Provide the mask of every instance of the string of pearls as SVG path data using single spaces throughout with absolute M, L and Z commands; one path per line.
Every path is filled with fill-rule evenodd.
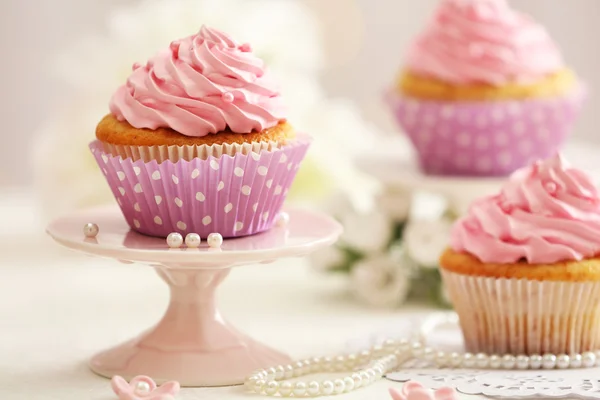
M 396 340 L 389 339 L 362 352 L 355 354 L 340 355 L 336 357 L 318 357 L 302 360 L 286 365 L 280 365 L 257 371 L 247 378 L 244 385 L 248 391 L 269 396 L 294 397 L 315 397 L 346 393 L 369 385 L 382 378 L 386 373 L 394 370 L 410 361 L 419 360 L 434 364 L 439 368 L 516 369 L 562 369 L 600 366 L 600 351 L 568 355 L 564 354 L 524 355 L 493 355 L 437 351 L 425 345 L 425 339 L 430 330 L 441 324 L 456 321 L 455 316 L 445 321 L 433 318 L 423 325 L 420 336 L 417 340 L 411 341 L 406 339 Z M 333 372 L 349 372 L 346 376 L 337 379 L 298 381 L 292 383 L 287 380 L 313 374 Z

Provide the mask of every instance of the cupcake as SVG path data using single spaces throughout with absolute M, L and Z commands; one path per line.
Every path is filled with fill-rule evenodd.
M 421 169 L 425 174 L 460 176 L 504 176 L 539 159 L 547 158 L 556 153 L 566 140 L 583 103 L 584 91 L 573 71 L 565 66 L 560 52 L 544 28 L 530 18 L 511 9 L 505 0 L 442 0 L 431 21 L 410 48 L 405 65 L 388 99 L 394 114 L 416 149 Z
M 289 188 L 309 145 L 310 137 L 296 132 L 286 118 L 286 112 L 278 86 L 260 58 L 254 55 L 249 44 L 240 44 L 223 32 L 203 26 L 197 34 L 172 42 L 169 48 L 150 59 L 145 65 L 135 64 L 132 73 L 125 84 L 117 89 L 110 102 L 110 113 L 101 120 L 96 129 L 96 140 L 89 145 L 127 221 L 133 230 L 152 236 L 165 237 L 172 232 L 197 233 L 204 237 L 213 232 L 229 237 L 251 235 L 269 229 L 277 217 Z
M 573 168 L 559 155 L 515 172 L 497 195 L 485 197 L 473 203 L 467 215 L 457 221 L 451 233 L 451 245 L 441 257 L 440 264 L 443 279 L 459 318 L 467 350 L 474 353 L 481 352 L 492 354 L 571 354 L 600 349 L 600 196 L 591 178 L 583 172 Z

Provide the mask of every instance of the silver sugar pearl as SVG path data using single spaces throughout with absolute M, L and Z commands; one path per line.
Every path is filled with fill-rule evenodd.
M 564 369 L 569 368 L 570 362 L 570 358 L 568 355 L 564 354 L 560 354 L 557 358 L 556 361 L 556 365 L 558 369 Z
M 516 359 L 513 355 L 507 354 L 502 357 L 502 367 L 505 369 L 512 369 L 514 368 L 516 363 Z
M 98 234 L 99 232 L 99 228 L 97 224 L 93 223 L 86 223 L 83 228 L 83 232 L 86 238 L 95 238 Z
M 583 358 L 581 354 L 571 354 L 570 357 L 570 368 L 581 368 L 583 363 Z
M 178 248 L 182 246 L 184 240 L 181 234 L 177 232 L 173 232 L 168 235 L 166 240 L 167 244 L 170 248 Z
M 475 367 L 476 361 L 474 355 L 471 353 L 466 353 L 463 355 L 463 359 L 462 364 L 465 368 L 471 368 Z
M 210 248 L 220 248 L 223 242 L 223 238 L 221 234 L 217 233 L 210 233 L 207 238 L 207 242 Z
M 502 365 L 502 358 L 498 355 L 494 355 L 496 354 L 489 356 L 489 364 L 490 368 L 495 369 L 500 369 Z
M 531 369 L 539 369 L 541 368 L 543 364 L 543 360 L 542 356 L 537 354 L 532 354 L 534 355 L 529 356 L 529 365 Z
M 144 381 L 137 382 L 135 392 L 135 393 L 139 395 L 144 395 L 149 393 L 150 391 L 150 387 L 149 383 Z
M 544 354 L 542 358 L 542 365 L 544 369 L 554 369 L 556 366 L 557 358 L 555 355 L 551 354 Z
M 287 226 L 290 220 L 290 217 L 288 213 L 284 212 L 280 212 L 277 218 L 276 222 L 276 226 L 282 227 Z
M 516 368 L 521 370 L 528 369 L 529 367 L 529 357 L 525 355 L 518 355 L 516 358 Z
M 488 368 L 489 364 L 489 358 L 486 354 L 482 353 L 478 353 L 475 357 L 475 364 L 477 368 L 482 368 L 480 369 Z
M 584 352 L 582 355 L 582 362 L 583 366 L 587 368 L 594 367 L 596 364 L 596 355 L 592 352 Z
M 196 233 L 188 233 L 185 238 L 185 243 L 187 247 L 192 248 L 196 248 L 200 246 L 201 242 L 201 236 Z

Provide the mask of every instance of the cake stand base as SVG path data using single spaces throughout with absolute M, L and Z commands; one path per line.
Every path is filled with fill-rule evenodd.
M 57 220 L 49 225 L 48 232 L 56 241 L 70 248 L 94 255 L 151 265 L 170 288 L 170 302 L 165 314 L 158 324 L 136 338 L 93 356 L 90 363 L 91 369 L 98 374 L 109 378 L 117 374 L 129 380 L 138 375 L 147 375 L 160 383 L 172 380 L 178 381 L 183 386 L 219 386 L 240 384 L 255 370 L 277 364 L 290 364 L 291 358 L 254 340 L 239 331 L 223 318 L 216 303 L 215 291 L 228 275 L 232 267 L 256 263 L 269 263 L 279 258 L 303 256 L 335 242 L 342 231 L 341 226 L 328 216 L 308 211 L 289 210 L 289 224 L 256 235 L 225 240 L 220 249 L 211 249 L 203 242 L 199 248 L 185 248 L 169 249 L 164 239 L 145 236 L 131 231 L 117 208 L 111 207 L 78 212 Z M 82 229 L 87 222 L 97 222 L 101 232 L 94 238 L 85 238 Z

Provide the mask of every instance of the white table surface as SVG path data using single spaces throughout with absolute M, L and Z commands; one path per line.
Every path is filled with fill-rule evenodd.
M 43 227 L 34 222 L 32 203 L 26 194 L 0 192 L 0 350 L 0 399 L 49 400 L 103 400 L 116 399 L 109 388 L 109 381 L 93 374 L 86 366 L 87 358 L 95 352 L 130 338 L 157 321 L 167 305 L 167 288 L 150 267 L 125 264 L 83 256 L 61 249 L 43 234 Z M 268 265 L 241 267 L 233 272 L 219 290 L 220 305 L 224 315 L 249 334 L 296 357 L 332 354 L 344 349 L 350 340 L 387 330 L 399 325 L 418 310 L 385 311 L 369 309 L 353 301 L 342 277 L 322 276 L 310 270 L 305 260 L 291 259 Z M 241 387 L 183 389 L 177 399 L 211 399 L 218 400 L 263 398 L 245 393 Z M 387 388 L 401 385 L 381 379 L 370 388 L 335 397 L 342 400 L 366 400 L 389 399 Z

